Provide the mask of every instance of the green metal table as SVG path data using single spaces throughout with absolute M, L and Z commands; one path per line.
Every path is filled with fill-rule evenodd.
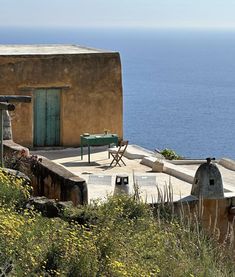
M 90 146 L 94 146 L 109 145 L 109 148 L 111 144 L 116 144 L 114 145 L 118 146 L 118 136 L 115 134 L 94 134 L 92 135 L 85 135 L 87 136 L 82 135 L 80 136 L 81 140 L 80 142 L 81 152 L 81 161 L 83 158 L 83 147 L 86 146 L 88 147 L 88 163 L 90 163 Z

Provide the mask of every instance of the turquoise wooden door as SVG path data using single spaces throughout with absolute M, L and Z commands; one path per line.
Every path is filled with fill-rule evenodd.
M 34 146 L 53 146 L 60 145 L 60 89 L 39 89 L 34 92 Z

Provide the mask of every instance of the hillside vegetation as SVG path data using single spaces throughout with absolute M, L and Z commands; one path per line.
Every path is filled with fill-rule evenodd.
M 25 209 L 25 203 L 29 195 L 29 187 L 23 183 L 23 180 L 13 178 L 0 171 L 0 256 L 1 276 L 108 276 L 190 276 L 233 276 L 234 268 L 229 251 L 224 251 L 222 245 L 218 245 L 212 238 L 207 238 L 200 229 L 200 225 L 186 225 L 171 217 L 164 209 L 158 210 L 138 201 L 133 197 L 124 196 L 110 197 L 106 203 L 93 203 L 87 206 L 74 208 L 64 211 L 60 218 L 51 219 L 41 216 L 37 211 Z

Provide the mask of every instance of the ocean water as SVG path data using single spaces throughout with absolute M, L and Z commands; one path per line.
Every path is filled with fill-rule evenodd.
M 193 158 L 205 158 L 209 156 L 218 158 L 225 157 L 235 158 L 235 32 L 229 31 L 211 31 L 127 29 L 108 29 L 104 30 L 92 29 L 38 29 L 0 28 L 0 43 L 6 44 L 15 43 L 19 44 L 36 43 L 71 43 L 111 50 L 119 51 L 121 56 L 123 76 L 124 117 L 124 137 L 132 143 L 145 147 L 151 150 L 156 149 L 171 148 L 183 156 Z

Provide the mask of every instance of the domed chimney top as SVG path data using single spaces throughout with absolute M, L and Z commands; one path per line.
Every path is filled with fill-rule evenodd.
M 224 194 L 222 178 L 221 174 L 218 168 L 215 164 L 210 161 L 215 160 L 215 158 L 207 158 L 206 160 L 207 162 L 200 165 L 196 172 L 193 183 L 191 193 L 191 195 L 198 197 L 198 198 L 201 197 L 205 199 L 217 199 L 224 198 Z

